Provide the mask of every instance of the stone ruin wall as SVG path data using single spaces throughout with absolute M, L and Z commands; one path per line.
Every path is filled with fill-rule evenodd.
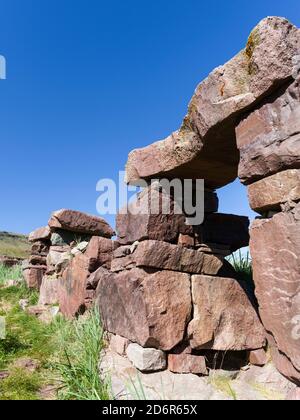
M 230 61 L 212 72 L 197 88 L 181 128 L 166 139 L 130 153 L 126 169 L 126 180 L 131 185 L 142 179 L 148 181 L 155 178 L 205 179 L 205 223 L 196 227 L 186 226 L 184 215 L 148 215 L 144 210 L 148 205 L 154 185 L 149 185 L 131 206 L 129 214 L 119 214 L 117 218 L 117 241 L 111 240 L 115 233 L 102 219 L 67 210 L 54 213 L 47 228 L 34 232 L 29 239 L 33 242 L 31 259 L 24 272 L 29 286 L 41 288 L 40 306 L 59 304 L 61 312 L 69 318 L 81 313 L 97 299 L 105 329 L 110 333 L 112 347 L 121 354 L 125 353 L 141 371 L 168 369 L 177 373 L 192 373 L 205 375 L 218 358 L 229 360 L 229 364 L 249 361 L 260 366 L 267 362 L 266 348 L 268 343 L 273 361 L 280 372 L 294 382 L 300 385 L 300 79 L 300 30 L 285 19 L 272 17 L 263 20 L 251 33 L 246 48 Z M 237 176 L 248 189 L 250 207 L 260 215 L 250 228 L 250 239 L 256 298 L 225 258 L 234 251 L 249 244 L 249 220 L 244 217 L 218 213 L 218 200 L 216 190 L 235 180 Z M 173 198 L 159 189 L 157 193 L 161 204 Z

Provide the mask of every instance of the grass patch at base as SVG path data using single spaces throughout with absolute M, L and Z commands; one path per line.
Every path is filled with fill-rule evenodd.
M 62 385 L 59 395 L 59 399 L 70 400 L 107 400 L 110 398 L 109 393 L 109 382 L 101 379 L 99 373 L 99 358 L 101 350 L 104 348 L 103 331 L 101 325 L 99 311 L 95 308 L 72 324 L 67 328 L 60 329 L 60 335 L 59 339 L 63 347 L 62 362 L 57 363 L 54 367 L 58 371 Z
M 5 288 L 1 287 L 7 279 L 15 279 L 10 270 L 0 265 L 0 316 L 5 318 L 6 324 L 6 338 L 0 341 L 0 370 L 9 372 L 9 377 L 0 381 L 0 400 L 40 400 L 40 391 L 42 387 L 53 386 L 57 388 L 57 399 L 72 400 L 98 400 L 109 399 L 109 385 L 100 379 L 98 365 L 101 350 L 104 346 L 103 335 L 99 314 L 95 308 L 77 320 L 69 321 L 59 316 L 49 325 L 43 323 L 37 318 L 22 310 L 19 304 L 20 299 L 27 299 L 30 306 L 35 305 L 38 299 L 38 293 L 27 289 L 25 283 L 21 282 L 17 287 Z M 25 357 L 39 362 L 40 368 L 33 372 L 15 368 L 15 362 Z M 16 279 L 20 274 L 16 271 Z

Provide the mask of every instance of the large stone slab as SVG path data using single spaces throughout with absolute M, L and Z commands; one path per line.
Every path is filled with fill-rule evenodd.
M 300 76 L 298 79 L 284 89 L 277 91 L 275 95 L 267 99 L 258 109 L 242 120 L 236 131 L 237 139 L 237 144 L 240 150 L 241 157 L 239 167 L 239 176 L 242 182 L 248 185 L 249 184 L 280 171 L 287 169 L 295 169 L 300 168 L 300 88 Z
M 160 241 L 143 241 L 137 245 L 136 249 L 133 253 L 126 257 L 113 260 L 111 269 L 115 272 L 134 267 L 144 267 L 156 269 L 185 272 L 183 273 L 197 274 L 201 273 L 211 275 L 215 275 L 222 269 L 224 262 L 224 258 L 211 254 L 207 254 L 197 250 L 192 250 L 180 245 L 173 245 Z
M 293 365 L 288 357 L 278 349 L 278 346 L 274 338 L 270 333 L 267 336 L 270 353 L 272 361 L 281 375 L 293 382 L 299 386 L 300 385 L 299 372 Z
M 117 274 L 104 273 L 97 289 L 97 299 L 105 329 L 111 333 L 120 335 L 142 346 L 169 351 L 183 340 L 187 325 L 191 318 L 191 305 L 190 276 L 182 273 L 167 271 L 157 272 L 152 274 L 142 269 L 135 269 Z
M 189 325 L 188 331 L 191 347 L 198 350 L 202 349 L 224 351 L 237 351 L 257 349 L 264 347 L 266 341 L 264 328 L 260 322 L 257 314 L 244 290 L 240 285 L 237 280 L 226 278 L 202 276 L 192 276 L 192 293 L 194 308 L 194 318 Z
M 99 236 L 110 238 L 115 235 L 112 229 L 104 219 L 77 211 L 63 209 L 57 211 L 53 213 L 48 223 L 51 230 L 61 229 L 77 233 L 79 234 Z
M 249 185 L 248 190 L 249 202 L 252 209 L 260 213 L 263 213 L 270 210 L 280 210 L 280 205 L 292 201 L 300 201 L 300 170 L 296 169 L 292 170 L 283 171 L 259 181 L 253 184 Z
M 157 177 L 205 179 L 207 187 L 216 188 L 224 186 L 236 178 L 239 159 L 239 154 L 236 148 L 235 125 L 241 115 L 257 104 L 258 100 L 271 93 L 292 76 L 294 69 L 293 59 L 299 52 L 300 31 L 284 18 L 268 17 L 259 23 L 250 36 L 245 49 L 223 66 L 217 68 L 198 86 L 190 104 L 188 113 L 179 131 L 175 132 L 165 140 L 153 144 L 143 149 L 134 150 L 129 156 L 126 171 L 126 179 L 128 183 L 134 184 L 139 179 L 152 179 Z
M 251 252 L 253 260 L 254 279 L 256 287 L 256 295 L 258 300 L 261 319 L 267 331 L 274 337 L 275 345 L 280 353 L 281 359 L 276 365 L 281 372 L 288 369 L 282 365 L 288 365 L 299 372 L 298 379 L 300 380 L 300 266 L 300 204 L 298 204 L 293 211 L 277 214 L 271 219 L 257 220 L 253 223 L 251 231 Z M 297 375 L 294 371 L 293 378 Z
M 29 236 L 29 242 L 44 241 L 45 241 L 49 240 L 51 235 L 50 229 L 47 225 L 47 227 L 43 227 L 35 230 L 36 231 L 31 232 Z
M 118 236 L 118 242 L 123 245 L 130 244 L 139 241 L 149 239 L 176 243 L 180 233 L 187 234 L 192 232 L 192 227 L 186 225 L 186 219 L 184 215 L 180 213 L 178 206 L 172 197 L 167 192 L 158 192 L 157 185 L 153 184 L 145 189 L 138 195 L 137 200 L 130 204 L 128 208 L 124 208 L 117 216 L 116 223 L 116 228 Z M 169 214 L 163 214 L 162 208 L 169 210 Z
M 73 259 L 59 280 L 58 287 L 58 298 L 60 309 L 63 315 L 70 319 L 71 319 L 75 316 L 84 312 L 86 308 L 85 301 L 87 297 L 87 285 L 89 274 L 89 259 L 82 254 L 78 254 Z
M 46 266 L 37 266 L 29 265 L 24 269 L 23 274 L 24 278 L 28 288 L 33 289 L 37 289 L 39 290 L 42 283 L 42 280 L 47 268 Z
M 96 271 L 100 267 L 102 266 L 106 268 L 110 269 L 113 252 L 118 246 L 118 244 L 110 239 L 94 236 L 96 237 L 92 237 L 87 248 L 85 252 L 85 256 L 89 258 L 90 262 L 89 271 L 92 272 Z
M 38 305 L 56 305 L 58 302 L 58 284 L 59 280 L 57 278 L 49 276 L 44 276 L 41 285 L 39 299 Z

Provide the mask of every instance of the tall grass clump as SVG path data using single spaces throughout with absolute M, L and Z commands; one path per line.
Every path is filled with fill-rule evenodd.
M 99 362 L 101 351 L 104 347 L 103 331 L 101 325 L 99 312 L 95 309 L 73 321 L 67 320 L 60 316 L 56 317 L 51 324 L 45 324 L 36 317 L 23 310 L 18 302 L 25 299 L 30 307 L 38 303 L 38 291 L 28 289 L 22 276 L 21 267 L 7 268 L 0 265 L 0 316 L 5 317 L 6 327 L 6 337 L 0 341 L 0 370 L 8 372 L 9 377 L 0 381 L 0 400 L 7 400 L 40 399 L 40 391 L 45 386 L 51 386 L 57 393 L 56 398 L 67 400 L 109 400 L 109 383 L 101 378 L 99 372 Z M 28 358 L 39 362 L 40 368 L 35 372 L 29 372 L 15 368 L 15 362 L 23 358 Z M 6 287 L 7 280 L 21 280 L 11 287 Z
M 17 265 L 13 267 L 7 267 L 1 264 L 0 265 L 0 286 L 4 284 L 7 280 L 18 280 L 22 279 L 22 269 L 20 265 Z
M 63 328 L 59 329 L 58 345 L 62 347 L 62 357 L 63 361 L 56 363 L 54 367 L 58 374 L 61 385 L 58 395 L 59 399 L 66 400 L 109 400 L 109 383 L 101 378 L 99 374 L 99 360 L 100 354 L 104 347 L 103 331 L 100 318 L 99 312 L 95 307 L 84 316 L 73 322 L 68 324 Z
M 253 305 L 257 307 L 258 304 L 255 295 L 255 285 L 253 277 L 252 258 L 251 260 L 250 252 L 243 253 L 240 249 L 239 251 L 231 255 L 228 260 L 231 264 L 235 270 L 237 274 L 237 278 L 242 286 L 246 292 Z
M 253 280 L 252 262 L 249 251 L 243 254 L 241 250 L 239 250 L 239 251 L 233 254 L 229 257 L 229 261 L 234 268 L 235 270 L 238 274 L 241 280 L 252 282 Z

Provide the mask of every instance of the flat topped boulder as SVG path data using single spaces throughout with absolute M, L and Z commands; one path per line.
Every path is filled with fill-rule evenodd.
M 223 267 L 224 263 L 224 258 L 211 254 L 207 254 L 198 250 L 189 249 L 180 245 L 172 245 L 165 242 L 149 240 L 137 244 L 136 250 L 132 253 L 130 255 L 113 260 L 111 268 L 113 272 L 119 272 L 125 269 L 135 267 L 145 267 L 154 269 L 175 271 L 193 274 L 203 273 L 209 275 L 217 275 Z
M 62 209 L 57 211 L 53 213 L 48 223 L 51 230 L 61 229 L 73 232 L 80 234 L 86 234 L 96 236 L 102 236 L 108 238 L 114 237 L 114 231 L 104 219 L 77 211 L 71 210 Z
M 47 227 L 41 227 L 30 233 L 29 238 L 29 242 L 33 243 L 34 242 L 42 241 L 46 241 L 50 239 L 51 235 L 51 232 L 49 226 L 45 226 Z
M 260 22 L 250 35 L 246 47 L 229 62 L 213 71 L 198 87 L 191 101 L 188 112 L 179 131 L 175 132 L 166 139 L 153 144 L 143 149 L 134 150 L 129 156 L 126 171 L 126 179 L 129 184 L 134 184 L 140 179 L 148 179 L 160 177 L 178 178 L 197 178 L 205 179 L 208 188 L 219 188 L 233 181 L 237 176 L 237 168 L 239 161 L 239 155 L 236 145 L 235 127 L 242 114 L 254 107 L 259 100 L 275 91 L 294 74 L 294 57 L 299 54 L 300 38 L 300 31 L 286 19 L 277 17 L 268 17 Z

